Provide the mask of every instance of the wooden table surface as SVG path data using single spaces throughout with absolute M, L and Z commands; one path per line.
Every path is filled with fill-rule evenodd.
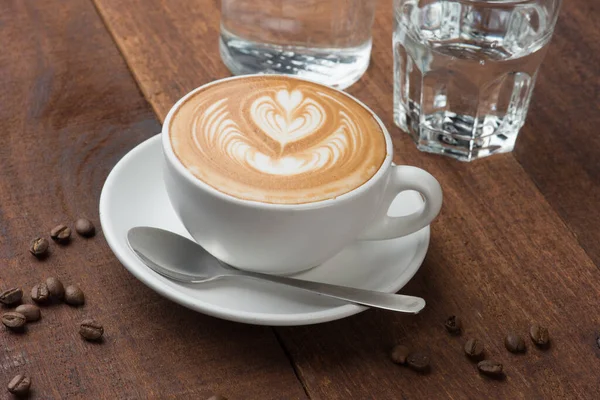
M 439 179 L 446 195 L 443 210 L 432 226 L 431 246 L 423 266 L 403 292 L 424 297 L 429 305 L 420 316 L 410 316 L 373 310 L 339 321 L 304 327 L 274 328 L 237 324 L 198 314 L 160 297 L 129 274 L 109 250 L 101 232 L 90 241 L 76 237 L 68 247 L 52 246 L 51 257 L 40 263 L 28 253 L 29 240 L 58 224 L 86 216 L 98 224 L 98 202 L 103 182 L 117 161 L 140 142 L 158 133 L 167 111 L 178 98 L 199 85 L 230 75 L 218 56 L 219 1 L 197 0 L 2 0 L 0 10 L 0 287 L 30 287 L 51 275 L 81 286 L 88 298 L 85 307 L 50 306 L 43 309 L 43 320 L 19 335 L 0 329 L 0 387 L 20 372 L 33 377 L 33 399 L 85 399 L 206 398 L 217 392 L 231 399 L 543 399 L 600 398 L 600 73 L 599 1 L 565 0 L 550 51 L 540 72 L 528 119 L 519 137 L 516 152 L 467 164 L 420 152 L 392 122 L 391 1 L 381 0 L 375 25 L 372 62 L 365 76 L 348 90 L 379 114 L 393 135 L 397 162 L 423 167 Z M 525 334 L 533 320 L 549 327 L 553 346 L 544 352 L 530 346 L 526 355 L 512 355 L 503 348 L 503 335 L 511 329 Z M 505 381 L 485 380 L 462 354 L 463 342 L 470 336 L 484 341 L 488 357 L 505 363 Z M 389 348 L 398 341 L 431 353 L 432 373 L 422 376 L 389 362 Z M 77 332 L 77 322 L 90 315 L 106 326 L 106 341 L 98 346 L 81 340 Z M 462 316 L 465 327 L 462 337 L 450 337 L 442 323 L 451 314 Z M 11 398 L 0 388 L 0 397 Z

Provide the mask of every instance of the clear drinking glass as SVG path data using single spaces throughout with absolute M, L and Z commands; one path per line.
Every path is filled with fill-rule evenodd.
M 233 74 L 277 73 L 294 75 L 343 89 L 357 81 L 368 67 L 371 49 L 371 30 L 376 0 L 222 0 L 220 51 L 223 61 Z
M 524 124 L 537 73 L 550 42 L 560 7 L 561 0 L 491 0 L 487 1 L 469 0 L 394 0 L 395 21 L 393 37 L 394 61 L 394 122 L 411 135 L 420 150 L 447 155 L 464 161 L 468 161 L 494 154 L 512 151 L 519 131 Z

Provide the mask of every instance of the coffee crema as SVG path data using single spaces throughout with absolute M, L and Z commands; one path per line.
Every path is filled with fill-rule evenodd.
M 283 77 L 267 75 L 222 81 L 199 90 L 184 101 L 172 115 L 169 126 L 171 145 L 176 156 L 194 176 L 219 191 L 240 199 L 279 204 L 301 204 L 335 198 L 364 184 L 378 171 L 386 156 L 386 143 L 382 129 L 370 112 L 352 99 L 336 91 L 317 84 Z

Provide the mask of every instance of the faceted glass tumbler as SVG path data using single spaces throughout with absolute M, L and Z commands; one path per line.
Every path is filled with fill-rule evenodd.
M 394 58 L 394 122 L 411 136 L 420 150 L 450 156 L 463 161 L 469 161 L 494 154 L 513 151 L 518 133 L 525 121 L 538 70 L 548 48 L 558 15 L 561 0 L 498 0 L 488 1 L 466 0 L 451 1 L 419 0 L 395 0 L 393 44 Z

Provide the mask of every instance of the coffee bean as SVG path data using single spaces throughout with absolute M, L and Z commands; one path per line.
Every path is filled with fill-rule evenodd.
M 97 322 L 91 319 L 88 319 L 81 322 L 79 332 L 81 336 L 85 339 L 89 341 L 94 341 L 99 340 L 102 336 L 104 332 L 103 326 Z
M 30 304 L 23 304 L 18 306 L 14 311 L 20 313 L 25 316 L 27 322 L 33 322 L 37 321 L 41 318 L 41 314 L 40 309 L 36 305 Z
M 58 299 L 62 299 L 64 298 L 65 290 L 64 286 L 60 280 L 54 277 L 51 277 L 47 278 L 46 283 L 50 295 Z
M 85 302 L 85 297 L 83 292 L 78 286 L 74 285 L 70 285 L 66 287 L 65 292 L 64 300 L 67 304 L 75 306 L 83 305 Z
M 447 331 L 452 334 L 456 335 L 460 334 L 462 326 L 462 320 L 458 317 L 454 315 L 453 315 L 449 317 L 448 317 L 444 325 Z
M 214 395 L 212 396 L 208 399 L 206 400 L 229 400 L 225 397 L 220 395 Z
M 429 370 L 430 359 L 428 355 L 424 353 L 420 352 L 413 352 L 408 355 L 406 362 L 408 367 L 416 371 L 420 372 L 424 372 Z
M 524 339 L 519 335 L 515 333 L 508 333 L 505 338 L 504 343 L 507 350 L 513 353 L 521 353 L 526 351 L 526 345 Z
M 474 360 L 480 360 L 483 358 L 484 348 L 483 344 L 479 340 L 471 338 L 465 343 L 464 347 L 464 351 L 467 356 Z
M 20 397 L 25 396 L 30 392 L 31 381 L 30 377 L 20 374 L 13 377 L 7 386 L 9 392 L 15 395 Z
M 17 304 L 21 302 L 23 296 L 23 292 L 21 288 L 13 288 L 4 291 L 0 295 L 0 303 L 10 306 Z
M 50 294 L 47 286 L 45 282 L 40 284 L 36 285 L 32 288 L 31 293 L 31 299 L 37 303 L 41 304 L 46 303 L 49 299 Z
M 92 222 L 84 218 L 79 218 L 75 223 L 75 229 L 78 234 L 84 237 L 91 237 L 95 235 L 95 227 Z
M 537 346 L 542 347 L 548 346 L 549 342 L 549 334 L 548 329 L 538 324 L 533 324 L 530 328 L 530 336 L 532 340 Z
M 26 323 L 26 319 L 24 315 L 20 313 L 16 312 L 7 312 L 2 315 L 1 319 L 3 324 L 8 328 L 14 330 L 18 330 L 24 327 Z
M 29 251 L 35 256 L 38 258 L 42 258 L 46 255 L 48 251 L 49 243 L 47 239 L 38 237 L 34 239 L 31 243 Z
M 402 365 L 406 363 L 408 355 L 410 354 L 410 351 L 408 347 L 403 345 L 396 345 L 392 350 L 391 354 L 391 358 L 394 363 Z
M 501 363 L 490 360 L 484 360 L 479 362 L 477 366 L 480 373 L 492 377 L 498 378 L 503 376 L 503 366 Z
M 67 243 L 70 239 L 71 235 L 71 229 L 65 225 L 61 224 L 53 228 L 50 233 L 51 238 L 55 241 L 59 243 L 63 244 Z

